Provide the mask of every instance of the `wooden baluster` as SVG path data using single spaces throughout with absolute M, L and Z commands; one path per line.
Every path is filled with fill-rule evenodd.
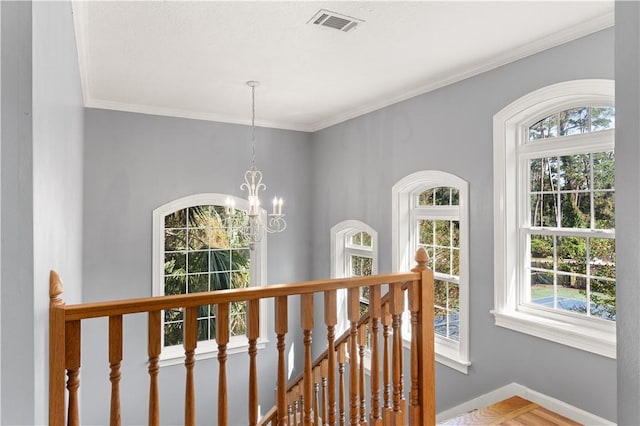
M 390 362 L 390 349 L 389 340 L 391 320 L 390 307 L 388 302 L 383 307 L 382 319 L 383 327 L 383 396 L 384 404 L 383 417 L 385 425 L 391 425 L 391 407 Z
M 336 361 L 335 338 L 335 326 L 337 323 L 337 294 L 336 290 L 324 291 L 324 319 L 327 327 L 328 357 L 327 375 L 328 379 L 328 408 L 328 418 L 324 418 L 325 423 L 328 419 L 328 424 L 332 426 L 336 425 L 336 400 L 335 396 L 336 382 Z
M 369 310 L 371 321 L 370 345 L 371 347 L 371 407 L 370 424 L 373 426 L 379 426 L 383 423 L 380 414 L 380 393 L 378 341 L 379 335 L 379 321 L 381 314 L 381 290 L 380 286 L 371 286 L 369 292 Z
M 218 303 L 216 314 L 216 339 L 218 346 L 219 377 L 218 386 L 218 425 L 224 425 L 228 424 L 228 411 L 227 388 L 226 363 L 227 359 L 227 345 L 229 341 L 229 303 Z
M 161 311 L 151 311 L 148 316 L 148 357 L 149 361 L 148 370 L 150 378 L 149 393 L 149 407 L 148 424 L 151 426 L 157 426 L 160 424 L 159 405 L 159 387 L 158 383 L 159 363 L 159 356 L 161 352 Z
M 313 402 L 314 425 L 319 426 L 320 424 L 320 394 L 321 370 L 319 366 L 314 369 L 314 404 Z
M 81 325 L 79 320 L 66 322 L 65 327 L 65 353 L 67 374 L 68 378 L 67 382 L 68 396 L 68 426 L 77 426 L 80 424 L 79 419 L 78 394 L 79 382 L 79 372 L 81 360 Z
M 344 377 L 346 358 L 346 345 L 341 343 L 338 347 L 338 352 L 337 356 L 338 360 L 339 382 L 339 426 L 345 426 L 345 407 L 346 403 L 345 394 L 345 377 Z
M 392 348 L 393 357 L 392 358 L 392 376 L 393 398 L 392 411 L 393 409 L 392 422 L 393 425 L 402 425 L 406 422 L 403 421 L 402 402 L 403 399 L 401 382 L 402 378 L 402 371 L 401 373 L 402 364 L 401 360 L 402 354 L 401 318 L 404 308 L 404 301 L 401 283 L 392 283 L 389 290 L 390 294 L 390 311 L 392 318 L 393 337 Z
M 418 343 L 420 331 L 418 324 L 418 318 L 420 306 L 419 287 L 419 282 L 411 282 L 408 289 L 409 295 L 408 300 L 409 310 L 411 314 L 411 384 L 409 395 L 409 420 L 411 424 L 418 424 L 421 420 L 421 415 L 419 397 L 419 362 Z
M 292 424 L 293 405 L 291 401 L 289 401 L 287 405 L 287 414 L 288 412 L 287 421 L 286 425 L 292 425 L 293 423 Z M 290 399 L 290 396 L 289 397 Z
M 49 425 L 65 425 L 65 365 L 66 351 L 64 346 L 66 341 L 65 334 L 65 302 L 59 297 L 63 292 L 63 283 L 58 274 L 54 270 L 50 271 L 49 290 L 50 301 L 49 314 Z
M 420 419 L 419 424 L 435 424 L 435 359 L 434 332 L 433 328 L 434 322 L 433 316 L 434 296 L 433 288 L 434 282 L 433 271 L 427 268 L 428 255 L 424 249 L 419 248 L 415 258 L 417 265 L 412 271 L 421 273 L 420 283 L 417 290 L 420 301 L 419 308 L 418 333 L 412 333 L 412 338 L 416 336 L 417 342 L 418 374 L 418 387 L 420 411 Z
M 294 388 L 293 393 L 293 399 L 294 397 L 293 404 L 294 408 L 293 412 L 294 416 L 293 422 L 294 420 L 294 426 L 298 426 L 299 413 L 300 403 L 299 387 L 297 384 Z
M 195 390 L 194 377 L 195 355 L 195 351 L 197 344 L 197 307 L 191 307 L 185 309 L 185 318 L 183 326 L 183 334 L 184 336 L 183 345 L 185 352 L 186 383 L 185 390 L 185 425 L 191 426 L 195 425 Z
M 367 322 L 360 325 L 358 332 L 359 361 L 359 374 L 360 404 L 359 411 L 360 417 L 358 425 L 362 426 L 366 426 L 367 424 L 365 393 L 365 368 L 364 364 L 365 350 L 367 331 Z
M 110 421 L 110 426 L 117 426 L 121 424 L 120 391 L 119 387 L 121 375 L 120 371 L 122 358 L 122 315 L 118 315 L 109 317 L 109 354 L 111 390 Z
M 313 421 L 312 414 L 313 383 L 311 351 L 313 320 L 313 293 L 300 295 L 300 320 L 303 331 L 304 357 L 303 390 L 304 403 L 303 405 L 304 413 L 302 425 L 311 425 Z
M 259 319 L 259 299 L 247 301 L 247 316 L 248 320 L 247 329 L 247 334 L 249 345 L 248 351 L 250 363 L 249 366 L 249 425 L 253 426 L 257 424 L 259 407 L 258 392 L 257 367 L 256 363 L 257 347 L 257 340 L 259 336 L 260 323 Z
M 277 381 L 277 388 L 276 392 L 277 396 L 278 424 L 282 426 L 289 424 L 285 415 L 286 409 L 286 390 L 287 384 L 286 384 L 285 343 L 285 336 L 288 330 L 288 302 L 286 296 L 275 297 L 275 331 L 277 335 L 278 366 Z
M 359 308 L 360 306 L 360 296 L 359 287 L 348 288 L 348 317 L 351 324 L 349 342 L 349 352 L 350 374 L 349 386 L 350 404 L 350 426 L 357 426 L 358 420 L 358 367 L 357 346 L 358 324 L 360 316 Z
M 326 425 L 328 421 L 328 403 L 327 396 L 328 388 L 327 390 L 328 382 L 328 360 L 324 359 L 321 363 L 322 388 L 322 422 Z

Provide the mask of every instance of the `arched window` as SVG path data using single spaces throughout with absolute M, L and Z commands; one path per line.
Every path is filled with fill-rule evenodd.
M 410 270 L 414 263 L 413 257 L 417 248 L 424 247 L 429 256 L 428 266 L 434 271 L 434 323 L 436 338 L 436 360 L 467 374 L 469 364 L 468 335 L 468 305 L 469 301 L 468 250 L 468 186 L 467 182 L 451 174 L 439 171 L 422 171 L 407 176 L 394 185 L 392 213 L 393 219 L 393 267 L 395 271 Z M 404 326 L 408 326 L 408 321 L 403 321 Z
M 331 278 L 340 278 L 371 275 L 378 273 L 378 241 L 377 232 L 371 227 L 363 222 L 356 220 L 345 220 L 331 228 Z M 338 291 L 338 317 L 337 334 L 341 333 L 348 328 L 346 309 L 346 291 Z M 366 310 L 368 305 L 368 288 L 361 288 L 360 302 L 362 310 Z
M 615 227 L 614 82 L 607 80 L 578 80 L 548 86 L 520 98 L 494 116 L 495 250 L 495 312 L 496 324 L 584 350 L 615 358 L 615 286 L 616 280 Z
M 246 200 L 222 194 L 198 194 L 173 201 L 158 208 L 153 213 L 153 295 L 185 294 L 262 285 L 265 276 L 263 257 L 266 244 L 264 240 L 251 250 L 242 228 L 248 207 Z M 182 343 L 183 335 L 183 310 L 168 310 L 163 312 L 163 345 L 162 360 L 183 355 Z M 215 342 L 216 312 L 214 306 L 200 306 L 198 310 L 197 329 L 198 345 L 196 354 L 214 353 L 217 349 Z M 246 302 L 231 303 L 229 316 L 230 332 L 230 349 L 246 348 Z M 226 207 L 231 198 L 237 207 L 231 212 Z M 265 324 L 261 324 L 262 330 L 261 335 L 266 336 Z

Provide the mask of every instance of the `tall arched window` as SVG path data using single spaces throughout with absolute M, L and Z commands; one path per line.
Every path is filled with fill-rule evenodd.
M 559 343 L 615 358 L 615 286 L 616 280 L 615 227 L 614 82 L 607 80 L 576 80 L 548 86 L 520 98 L 494 116 L 495 254 L 495 311 L 496 324 Z
M 246 200 L 222 194 L 198 194 L 173 201 L 158 208 L 153 213 L 153 295 L 185 294 L 262 285 L 265 275 L 263 259 L 266 241 L 257 244 L 254 250 L 250 250 L 248 240 L 245 236 L 241 225 L 245 220 L 248 204 Z M 162 359 L 182 357 L 183 321 L 183 310 L 169 310 L 163 312 L 163 344 Z M 198 310 L 197 328 L 198 338 L 197 355 L 216 352 L 217 348 L 215 342 L 216 312 L 214 306 L 200 306 Z M 230 349 L 246 348 L 246 303 L 237 302 L 230 305 Z M 236 209 L 229 213 L 226 208 L 228 199 L 233 199 Z M 265 324 L 261 324 L 262 330 L 261 335 L 266 336 Z
M 378 239 L 377 232 L 371 227 L 365 223 L 357 220 L 347 220 L 339 223 L 331 228 L 331 278 L 340 278 L 371 275 L 378 273 Z M 346 291 L 338 291 L 338 318 L 337 333 L 341 333 L 349 327 L 346 311 Z M 366 310 L 368 303 L 368 288 L 361 288 L 360 302 L 362 310 Z
M 439 171 L 423 171 L 409 175 L 398 182 L 392 189 L 393 195 L 392 217 L 393 223 L 393 271 L 408 271 L 414 264 L 413 256 L 418 248 L 424 247 L 430 257 L 428 265 L 434 272 L 434 325 L 436 337 L 436 360 L 467 374 L 469 364 L 468 331 L 469 276 L 468 271 L 468 183 L 454 175 Z

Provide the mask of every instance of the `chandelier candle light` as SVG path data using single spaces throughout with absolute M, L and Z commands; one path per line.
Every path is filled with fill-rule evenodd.
M 244 182 L 239 188 L 248 192 L 249 209 L 247 214 L 248 220 L 243 225 L 244 231 L 249 240 L 249 245 L 252 250 L 255 246 L 255 244 L 261 241 L 265 233 L 273 233 L 285 231 L 287 225 L 282 212 L 283 202 L 282 198 L 274 197 L 272 204 L 272 213 L 267 215 L 268 219 L 266 224 L 262 222 L 260 212 L 260 203 L 259 192 L 265 190 L 266 186 L 262 181 L 262 172 L 258 170 L 255 165 L 255 89 L 260 83 L 257 81 L 248 81 L 246 84 L 251 87 L 252 95 L 252 165 L 250 169 L 245 172 L 244 177 Z M 235 207 L 232 199 L 227 199 L 226 206 L 226 213 L 228 217 L 232 217 L 235 213 Z

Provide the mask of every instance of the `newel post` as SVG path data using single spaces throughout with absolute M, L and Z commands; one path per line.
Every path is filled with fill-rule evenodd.
M 410 424 L 435 425 L 435 357 L 434 334 L 434 315 L 433 311 L 434 301 L 433 291 L 434 285 L 433 271 L 426 266 L 429 258 L 424 248 L 418 248 L 415 259 L 417 264 L 411 271 L 420 273 L 420 280 L 412 283 L 410 287 L 409 308 L 411 315 L 412 338 L 411 343 L 411 380 L 410 403 Z
M 54 271 L 50 270 L 49 289 L 50 300 L 49 317 L 49 425 L 65 425 L 65 420 L 65 327 L 65 302 L 59 297 L 63 292 L 64 286 L 60 276 Z

